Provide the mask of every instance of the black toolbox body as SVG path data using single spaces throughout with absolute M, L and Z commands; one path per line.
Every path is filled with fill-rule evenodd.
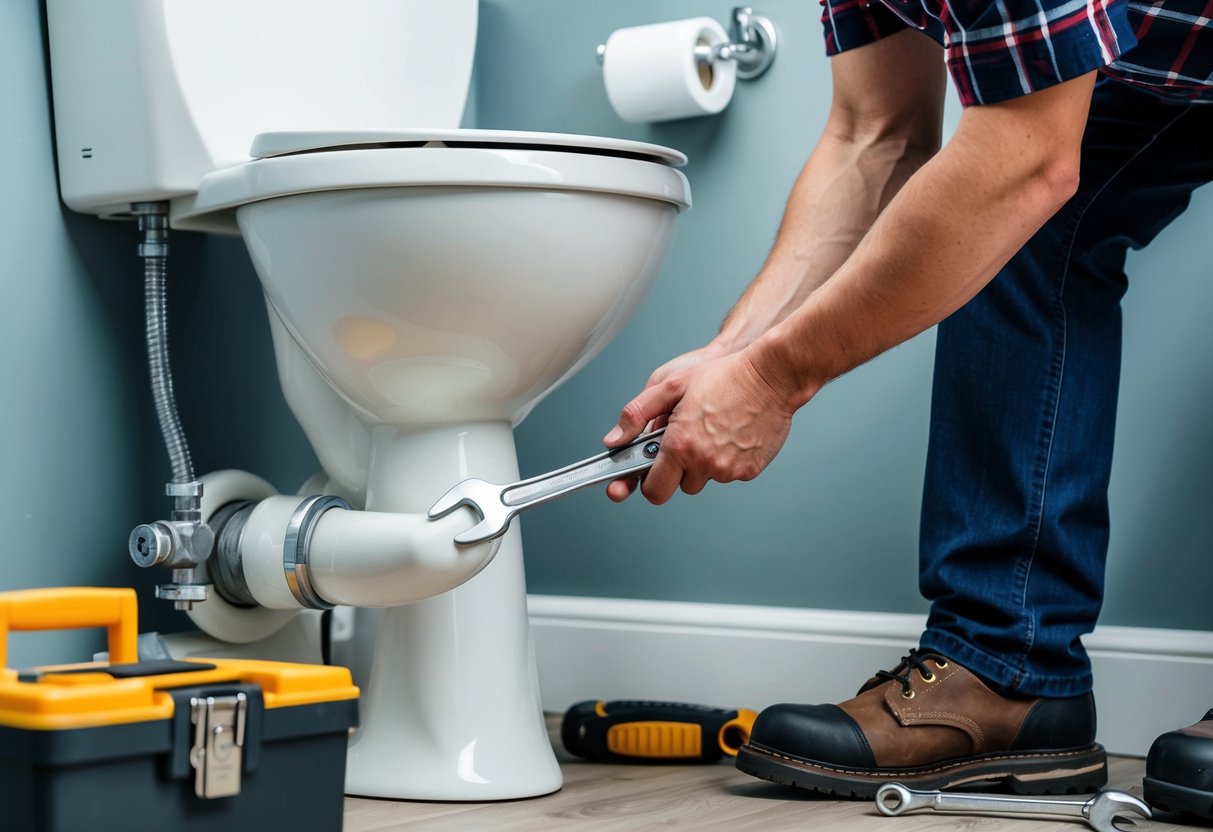
M 0 828 L 17 832 L 163 832 L 167 830 L 245 832 L 291 829 L 325 832 L 342 829 L 346 756 L 350 731 L 357 723 L 358 690 L 343 667 L 208 658 L 178 662 L 93 663 L 18 672 L 0 667 L 0 802 L 5 816 Z M 17 593 L 0 593 L 0 640 L 6 636 L 4 601 Z M 215 789 L 206 773 L 222 774 Z

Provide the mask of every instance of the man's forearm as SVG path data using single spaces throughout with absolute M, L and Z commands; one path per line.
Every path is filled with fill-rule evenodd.
M 889 201 L 935 149 L 929 143 L 917 144 L 903 135 L 873 132 L 857 135 L 830 124 L 792 189 L 775 244 L 757 278 L 753 281 L 726 318 L 716 342 L 730 352 L 746 346 L 800 307 L 810 293 L 827 280 L 845 262 Z
M 795 405 L 803 404 L 831 379 L 939 322 L 973 297 L 1075 190 L 1078 154 L 1094 77 L 1087 76 L 1016 101 L 967 111 L 953 139 L 903 187 L 834 277 L 752 346 L 755 367 L 768 381 L 789 392 Z
M 745 347 L 802 305 L 807 297 L 833 275 L 851 253 L 883 209 L 919 166 L 939 150 L 946 76 L 938 46 L 917 32 L 905 31 L 832 58 L 833 95 L 830 113 L 820 140 L 792 190 L 774 247 L 763 268 L 727 318 L 714 344 L 726 354 Z

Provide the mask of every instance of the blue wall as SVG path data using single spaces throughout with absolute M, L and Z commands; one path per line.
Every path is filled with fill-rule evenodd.
M 138 383 L 138 284 L 113 280 L 129 249 L 116 247 L 95 221 L 69 215 L 58 201 L 40 8 L 37 0 L 0 3 L 0 102 L 6 127 L 0 133 L 0 179 L 5 197 L 0 203 L 0 268 L 5 292 L 0 308 L 0 376 L 6 389 L 0 400 L 0 589 L 63 584 L 115 585 L 130 579 L 124 541 L 142 503 L 144 447 L 138 405 L 130 396 Z M 14 634 L 8 663 L 15 666 L 70 657 L 102 644 L 99 634 L 75 632 L 50 635 Z

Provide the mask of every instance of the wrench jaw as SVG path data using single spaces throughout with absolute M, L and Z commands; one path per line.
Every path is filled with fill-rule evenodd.
M 429 510 L 427 516 L 432 520 L 440 519 L 462 506 L 470 508 L 480 520 L 477 524 L 454 536 L 454 542 L 459 545 L 469 546 L 496 539 L 505 534 L 516 511 L 508 508 L 501 501 L 502 486 L 474 478 L 458 483 L 437 500 Z
M 1129 793 L 1114 791 L 1104 791 L 1096 794 L 1088 803 L 1083 814 L 1092 827 L 1103 832 L 1123 832 L 1136 826 L 1137 819 L 1147 820 L 1152 818 L 1151 810 L 1144 801 Z
M 453 540 L 457 545 L 468 546 L 496 539 L 504 535 L 508 530 L 513 514 L 507 514 L 504 518 L 496 517 L 485 517 L 482 512 L 482 520 L 467 530 L 456 535 Z M 466 503 L 474 507 L 475 503 Z
M 469 485 L 474 481 L 466 480 L 457 484 L 441 496 L 430 508 L 427 513 L 428 520 L 436 520 L 446 516 L 462 506 L 468 506 L 483 520 L 484 514 L 470 493 Z

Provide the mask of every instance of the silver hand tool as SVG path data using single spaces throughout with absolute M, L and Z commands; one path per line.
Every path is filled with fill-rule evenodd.
M 951 813 L 989 815 L 1014 815 L 1023 814 L 1084 820 L 1099 832 L 1122 832 L 1114 821 L 1120 820 L 1133 826 L 1133 816 L 1147 819 L 1151 817 L 1150 809 L 1144 801 L 1128 793 L 1114 790 L 1101 790 L 1088 799 L 1040 798 L 1019 797 L 989 794 L 971 794 L 934 791 L 915 791 L 895 782 L 881 787 L 876 793 L 876 803 L 879 811 L 890 817 L 922 809 Z
M 637 438 L 628 444 L 543 475 L 509 484 L 494 484 L 473 477 L 457 484 L 435 502 L 428 512 L 429 519 L 439 519 L 462 505 L 470 507 L 480 516 L 481 522 L 454 537 L 456 544 L 469 545 L 497 538 L 506 532 L 513 517 L 521 511 L 598 483 L 645 471 L 652 466 L 660 447 L 659 439 L 664 432 L 664 428 Z

